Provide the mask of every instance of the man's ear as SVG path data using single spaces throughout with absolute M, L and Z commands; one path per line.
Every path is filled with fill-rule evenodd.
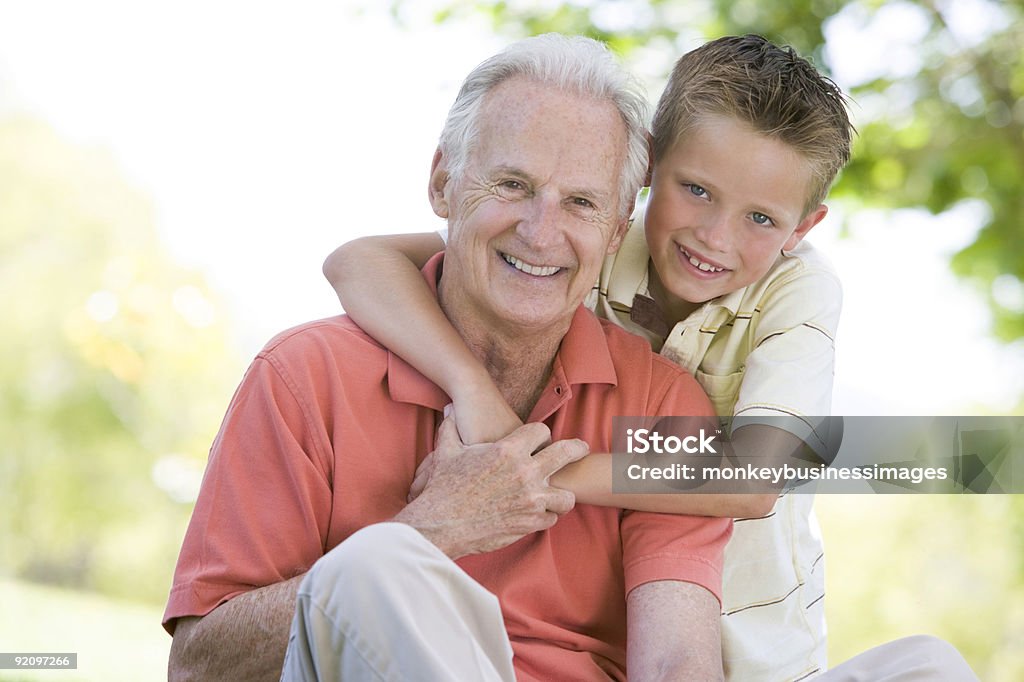
M 828 212 L 828 206 L 821 204 L 816 208 L 808 213 L 806 217 L 802 219 L 783 246 L 783 251 L 789 251 L 796 247 L 797 245 L 813 227 L 822 221 Z
M 445 190 L 450 178 L 447 168 L 447 164 L 439 146 L 435 152 L 432 160 L 428 186 L 428 194 L 431 205 L 436 215 L 444 219 L 449 218 L 449 208 Z
M 606 254 L 610 255 L 618 251 L 621 246 L 625 234 L 631 223 L 632 206 L 631 206 L 629 215 L 618 224 L 606 250 Z

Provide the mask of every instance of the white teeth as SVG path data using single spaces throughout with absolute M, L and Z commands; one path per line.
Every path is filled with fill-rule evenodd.
M 558 272 L 561 268 L 554 266 L 540 266 L 527 263 L 507 254 L 502 254 L 503 259 L 518 270 L 534 276 L 538 276 L 545 277 L 550 276 Z
M 697 259 L 688 253 L 684 252 L 690 264 L 705 272 L 721 272 L 726 268 L 719 268 L 703 262 Z

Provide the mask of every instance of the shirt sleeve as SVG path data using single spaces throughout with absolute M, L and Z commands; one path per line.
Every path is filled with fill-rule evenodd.
M 330 449 L 326 433 L 298 398 L 297 385 L 263 353 L 249 368 L 230 405 L 211 452 L 197 502 L 181 550 L 164 619 L 164 627 L 173 634 L 175 619 L 186 615 L 202 616 L 240 593 L 287 580 L 308 570 L 324 553 L 331 507 L 329 464 L 325 453 Z
M 733 519 L 727 518 L 633 512 L 626 511 L 622 520 L 623 564 L 626 594 L 642 584 L 662 580 L 676 580 L 699 585 L 710 591 L 721 603 L 723 552 L 732 532 Z M 715 417 L 710 401 L 695 380 L 672 363 L 659 356 L 653 356 L 656 365 L 663 363 L 671 368 L 673 377 L 661 399 L 651 406 L 649 414 L 703 417 Z
M 829 441 L 827 429 L 833 387 L 835 350 L 834 341 L 842 304 L 842 292 L 838 277 L 825 269 L 812 269 L 779 282 L 763 299 L 753 349 L 745 362 L 745 372 L 735 407 L 732 429 L 754 423 L 761 423 L 790 431 L 820 454 L 824 453 Z

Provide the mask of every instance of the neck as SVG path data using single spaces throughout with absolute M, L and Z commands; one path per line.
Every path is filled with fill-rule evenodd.
M 653 299 L 663 314 L 667 326 L 670 330 L 679 322 L 685 319 L 692 313 L 701 307 L 704 303 L 693 303 L 684 300 L 668 292 L 661 281 L 653 264 L 649 260 L 648 267 L 648 277 L 649 289 Z
M 444 296 L 443 286 L 439 298 L 442 309 L 471 351 L 485 367 L 505 399 L 521 419 L 527 420 L 550 376 L 557 351 L 571 321 L 567 320 L 560 329 L 524 329 L 505 324 L 493 324 L 488 320 L 474 314 L 468 306 L 460 305 Z

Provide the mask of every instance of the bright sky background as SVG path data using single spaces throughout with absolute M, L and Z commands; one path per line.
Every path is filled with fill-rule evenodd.
M 45 120 L 74 142 L 111 150 L 130 182 L 152 196 L 162 237 L 175 259 L 202 270 L 229 305 L 247 356 L 282 328 L 338 312 L 337 302 L 320 274 L 321 261 L 335 246 L 360 234 L 433 230 L 441 225 L 427 205 L 425 185 L 430 160 L 445 113 L 464 74 L 503 44 L 483 23 L 437 27 L 415 20 L 415 31 L 399 30 L 383 10 L 359 14 L 353 2 L 303 0 L 287 3 L 185 2 L 0 0 L 0 113 L 27 112 Z M 868 211 L 851 219 L 852 239 L 838 240 L 839 219 L 833 214 L 810 237 L 831 256 L 840 271 L 846 293 L 839 343 L 834 412 L 841 414 L 951 414 L 1006 409 L 1024 393 L 1024 346 L 1004 347 L 987 337 L 988 316 L 979 299 L 947 272 L 947 256 L 970 241 L 984 207 L 968 204 L 936 220 L 910 210 L 891 217 Z M 862 36 L 852 34 L 864 18 L 846 17 L 832 27 L 860 62 L 833 55 L 840 84 L 863 78 L 865 65 Z M 913 16 L 869 23 L 904 50 L 913 45 Z M 905 21 L 905 31 L 888 30 L 898 21 Z

